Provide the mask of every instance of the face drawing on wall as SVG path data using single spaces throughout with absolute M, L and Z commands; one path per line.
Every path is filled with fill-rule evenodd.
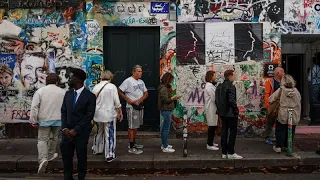
M 61 67 L 63 68 L 59 68 L 57 71 L 58 74 L 60 78 L 60 81 L 59 86 L 63 89 L 67 90 L 69 89 L 69 85 L 68 85 L 70 74 L 70 70 L 66 67 Z
M 24 54 L 22 58 L 22 60 L 20 64 L 20 71 L 21 79 L 23 83 L 26 88 L 34 88 L 38 89 L 44 86 L 45 86 L 46 75 L 45 73 L 46 65 L 45 56 L 40 53 L 36 53 L 32 54 Z
M 3 88 L 4 89 L 8 89 L 11 85 L 12 87 L 13 73 L 13 72 L 7 64 L 0 64 L 0 82 Z

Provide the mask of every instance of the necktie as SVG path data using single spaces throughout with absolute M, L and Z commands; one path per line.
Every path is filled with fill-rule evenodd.
M 78 92 L 74 91 L 74 96 L 73 105 L 73 109 L 75 107 L 77 99 L 77 93 Z

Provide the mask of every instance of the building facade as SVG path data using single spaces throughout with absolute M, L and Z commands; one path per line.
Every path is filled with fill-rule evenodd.
M 187 113 L 189 130 L 197 132 L 206 131 L 207 127 L 203 108 L 204 102 L 204 76 L 207 70 L 213 70 L 217 72 L 218 80 L 223 82 L 223 73 L 227 68 L 236 70 L 237 79 L 236 83 L 239 108 L 241 112 L 239 118 L 239 133 L 253 135 L 263 135 L 265 123 L 265 112 L 262 108 L 264 87 L 264 81 L 272 73 L 272 69 L 281 64 L 281 36 L 287 34 L 319 34 L 320 6 L 320 0 L 191 0 L 169 1 L 135 1 L 121 0 L 117 1 L 97 0 L 76 1 L 60 0 L 43 1 L 27 0 L 22 1 L 14 0 L 0 1 L 0 63 L 4 64 L 0 72 L 1 87 L 0 118 L 2 136 L 20 133 L 19 137 L 32 136 L 34 131 L 27 127 L 32 96 L 37 89 L 45 85 L 44 77 L 47 72 L 57 72 L 61 78 L 61 87 L 68 89 L 67 82 L 71 68 L 82 68 L 89 74 L 85 85 L 91 89 L 99 80 L 99 72 L 105 68 L 114 72 L 116 84 L 131 74 L 129 66 L 139 62 L 143 67 L 147 86 L 154 88 L 159 84 L 159 77 L 166 72 L 171 72 L 175 77 L 172 88 L 172 93 L 183 94 L 182 98 L 173 112 L 174 125 L 177 130 L 182 128 L 183 115 Z M 159 126 L 159 119 L 151 114 L 146 116 L 150 126 Z M 158 117 L 156 104 L 151 99 L 148 105 L 153 106 L 150 110 Z M 124 56 L 130 53 L 130 57 Z M 136 47 L 134 51 L 129 50 Z

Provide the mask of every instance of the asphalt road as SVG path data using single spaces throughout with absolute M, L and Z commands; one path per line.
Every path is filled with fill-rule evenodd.
M 104 176 L 88 175 L 86 180 L 300 180 L 304 179 L 313 180 L 320 180 L 320 173 L 302 174 L 274 174 L 252 173 L 249 174 L 226 175 L 216 174 L 203 174 L 199 175 L 177 176 L 155 175 L 150 175 L 128 176 L 121 175 L 115 176 Z M 25 174 L 0 174 L 0 180 L 54 180 L 58 180 L 62 179 L 61 175 L 57 174 L 50 176 L 49 174 L 47 175 L 41 176 Z

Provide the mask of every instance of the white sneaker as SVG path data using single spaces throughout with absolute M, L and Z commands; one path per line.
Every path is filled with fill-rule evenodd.
M 281 153 L 281 148 L 276 148 L 276 146 L 273 146 L 273 150 L 278 153 Z
M 227 159 L 229 157 L 225 154 L 222 154 L 222 159 Z
M 137 154 L 141 154 L 144 152 L 141 150 L 139 150 L 135 148 L 131 148 L 133 149 L 129 149 L 128 152 L 134 154 L 139 155 Z
M 38 174 L 43 173 L 44 173 L 48 164 L 48 162 L 49 161 L 45 160 L 41 162 L 38 169 Z
M 168 148 L 168 147 L 161 150 L 166 153 L 171 153 L 175 152 L 175 150 L 171 148 Z
M 207 149 L 209 150 L 213 150 L 216 151 L 220 149 L 216 146 L 211 146 L 207 145 Z
M 228 159 L 242 159 L 243 157 L 235 153 L 230 155 L 229 153 L 228 155 Z
M 167 148 L 172 149 L 173 147 L 173 146 L 168 144 Z M 162 144 L 161 146 L 161 150 L 165 149 L 164 148 Z
M 213 143 L 213 147 L 214 146 L 218 147 L 219 145 L 215 143 Z
M 54 153 L 53 157 L 47 161 L 50 161 L 48 162 L 52 161 L 58 157 L 58 153 Z
M 132 148 L 141 149 L 145 146 L 138 144 L 134 144 L 134 147 Z M 130 149 L 130 143 L 128 146 L 128 149 Z

